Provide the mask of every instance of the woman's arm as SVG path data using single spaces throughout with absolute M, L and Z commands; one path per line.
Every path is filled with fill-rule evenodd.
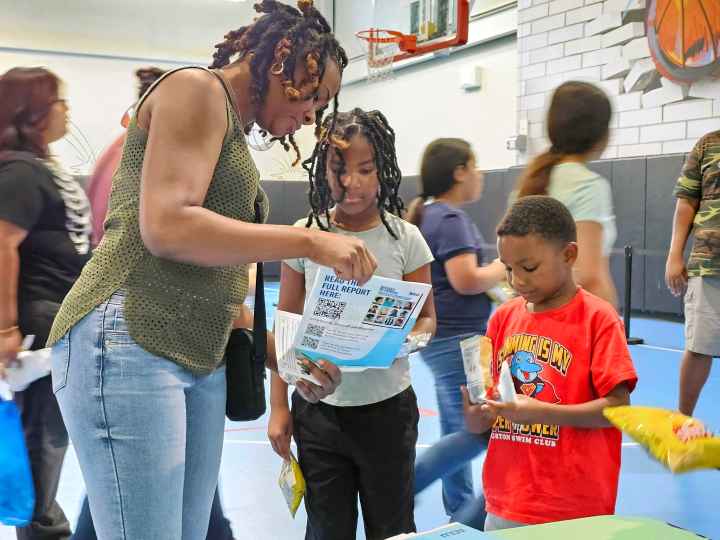
M 333 235 L 320 231 L 288 226 L 254 224 L 227 218 L 202 207 L 218 160 L 227 128 L 225 91 L 214 76 L 195 70 L 187 70 L 173 75 L 155 90 L 139 112 L 139 124 L 150 125 L 142 172 L 139 219 L 141 236 L 148 250 L 156 256 L 201 266 L 233 266 L 252 262 L 307 257 L 320 264 L 334 268 L 343 279 L 356 279 L 362 283 L 371 276 L 376 266 L 375 260 L 361 241 L 351 237 Z
M 472 252 L 468 252 L 453 257 L 445 262 L 444 267 L 450 283 L 453 288 L 458 294 L 465 295 L 473 295 L 483 293 L 494 287 L 506 277 L 506 273 L 505 266 L 498 261 L 493 261 L 489 266 L 478 266 L 477 261 L 477 255 Z
M 684 251 L 700 202 L 698 199 L 678 198 L 674 214 L 672 236 L 666 263 L 666 283 L 673 295 L 680 296 L 683 292 L 687 284 L 688 278 L 684 258 Z
M 18 328 L 18 314 L 17 295 L 20 258 L 18 248 L 27 235 L 27 231 L 5 220 L 0 220 L 0 377 L 4 370 L 4 366 L 10 364 L 14 359 L 21 345 L 22 337 Z
M 618 304 L 617 293 L 610 274 L 608 261 L 603 252 L 603 229 L 600 223 L 592 221 L 580 221 L 576 222 L 577 230 L 578 257 L 574 267 L 576 279 L 585 290 L 609 302 L 616 308 Z

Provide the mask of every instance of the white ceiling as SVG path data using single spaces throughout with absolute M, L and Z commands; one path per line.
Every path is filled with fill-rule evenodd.
M 211 57 L 214 44 L 222 40 L 227 31 L 248 24 L 257 14 L 253 8 L 254 0 L 239 1 L 219 0 L 0 0 L 0 48 L 40 50 L 116 56 L 147 59 L 207 62 Z M 320 0 L 315 3 L 324 12 L 324 6 L 332 4 L 331 0 Z

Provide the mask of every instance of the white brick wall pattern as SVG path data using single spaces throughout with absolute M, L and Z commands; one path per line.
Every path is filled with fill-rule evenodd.
M 645 31 L 643 23 L 632 22 L 624 25 L 603 35 L 602 47 L 604 48 L 619 45 L 624 45 L 635 39 L 641 38 L 645 35 Z
M 688 94 L 688 88 L 663 78 L 661 81 L 661 87 L 644 94 L 642 98 L 642 104 L 644 108 L 650 108 L 657 107 L 685 100 Z
M 547 32 L 554 29 L 561 28 L 565 26 L 565 14 L 560 14 L 553 16 L 545 17 L 541 19 L 537 20 L 532 23 L 532 33 L 534 34 L 543 32 Z
M 656 70 L 654 62 L 650 59 L 643 59 L 636 62 L 627 76 L 625 80 L 625 91 L 629 93 L 635 91 L 649 90 L 656 87 L 659 80 L 659 75 Z
M 684 139 L 686 136 L 686 122 L 679 122 L 677 123 L 670 123 L 653 126 L 645 126 L 640 129 L 640 139 L 644 142 L 654 142 L 673 141 L 679 139 Z
M 622 112 L 619 113 L 619 127 L 628 127 L 659 124 L 662 123 L 662 108 L 657 108 L 653 109 L 644 109 Z
M 588 67 L 606 64 L 621 57 L 622 57 L 622 46 L 617 46 L 615 47 L 601 49 L 583 54 L 583 66 Z
M 711 100 L 702 100 L 692 99 L 685 102 L 664 106 L 663 121 L 668 122 L 674 122 L 680 120 L 689 120 L 705 118 L 712 116 L 713 104 Z
M 584 0 L 554 0 L 550 2 L 549 9 L 549 14 L 552 15 L 569 11 L 580 8 L 584 6 Z
M 697 98 L 720 99 L 720 79 L 705 79 L 700 81 L 693 83 L 689 92 L 689 97 Z
M 608 79 L 623 78 L 630 72 L 631 64 L 629 60 L 625 58 L 620 57 L 603 66 L 602 75 L 602 79 Z
M 662 154 L 687 153 L 691 151 L 697 141 L 697 137 L 693 139 L 688 139 L 680 141 L 667 142 L 663 143 L 662 150 Z
M 598 34 L 602 34 L 619 27 L 622 25 L 622 14 L 619 12 L 615 12 L 611 13 L 606 13 L 585 25 L 586 35 L 590 36 Z
M 679 84 L 661 76 L 653 60 L 645 31 L 645 19 L 650 0 L 520 0 L 518 4 L 519 16 L 518 40 L 520 61 L 519 80 L 518 118 L 529 138 L 529 153 L 517 155 L 521 163 L 546 148 L 545 121 L 547 104 L 556 87 L 568 80 L 587 80 L 602 88 L 612 100 L 614 114 L 611 123 L 611 138 L 603 159 L 688 152 L 700 136 L 714 130 L 720 130 L 720 79 L 704 79 L 691 84 Z
M 595 4 L 576 10 L 570 11 L 566 14 L 567 20 L 567 24 L 575 24 L 581 22 L 586 22 L 594 19 L 598 17 L 602 14 L 602 6 L 599 4 Z
M 633 40 L 623 46 L 622 56 L 631 60 L 635 60 L 645 58 L 649 58 L 651 55 L 649 45 L 646 37 L 642 37 Z
M 710 132 L 720 130 L 720 118 L 709 118 L 711 119 L 696 120 L 688 122 L 688 130 L 687 134 L 688 138 L 692 138 L 696 139 L 699 138 L 705 134 Z
M 562 28 L 549 32 L 548 39 L 548 44 L 554 44 L 578 39 L 584 37 L 584 26 L 582 23 L 576 25 Z
M 590 37 L 569 42 L 565 46 L 566 55 L 571 55 L 590 51 L 599 49 L 602 45 L 602 36 L 592 36 Z

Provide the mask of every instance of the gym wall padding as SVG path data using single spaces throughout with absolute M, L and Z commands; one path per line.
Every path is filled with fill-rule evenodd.
M 634 247 L 632 274 L 632 309 L 641 311 L 645 309 L 644 275 L 646 258 L 640 247 L 644 245 L 646 210 L 645 198 L 646 184 L 646 160 L 643 158 L 622 160 L 611 163 L 609 178 L 613 191 L 613 199 L 618 235 L 611 261 L 611 272 L 619 294 L 620 305 L 624 308 L 625 272 L 624 245 L 630 245 Z M 597 171 L 605 175 L 608 171 Z
M 672 191 L 686 156 L 679 155 L 599 161 L 590 164 L 590 168 L 606 177 L 612 185 L 618 232 L 618 238 L 611 257 L 611 271 L 619 294 L 621 306 L 624 300 L 624 245 L 630 245 L 634 247 L 632 290 L 632 307 L 634 311 L 665 315 L 682 315 L 682 302 L 669 293 L 664 282 L 665 261 L 670 241 L 675 201 Z M 495 228 L 507 207 L 507 201 L 522 171 L 519 166 L 507 169 L 486 171 L 483 198 L 465 208 L 477 225 L 486 242 L 488 257 L 496 257 Z M 263 186 L 270 198 L 272 209 L 268 222 L 278 224 L 290 224 L 307 215 L 309 208 L 307 200 L 307 183 L 296 181 L 272 181 L 263 181 Z M 418 176 L 408 176 L 403 179 L 400 192 L 407 205 L 418 194 Z M 279 263 L 267 264 L 266 275 L 271 279 L 279 277 Z
M 682 313 L 682 302 L 669 293 L 664 283 L 665 263 L 671 236 L 675 201 L 673 190 L 682 166 L 682 156 L 647 157 L 646 192 L 646 202 L 647 214 L 645 224 L 645 241 L 646 257 L 644 286 L 646 310 L 661 313 Z

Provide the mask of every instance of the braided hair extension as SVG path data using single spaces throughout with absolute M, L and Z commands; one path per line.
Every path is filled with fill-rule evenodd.
M 376 110 L 367 112 L 357 108 L 349 112 L 336 112 L 326 118 L 322 126 L 319 139 L 311 157 L 303 162 L 303 167 L 308 173 L 310 185 L 309 198 L 311 209 L 306 226 L 310 227 L 314 220 L 318 227 L 325 231 L 329 229 L 319 218 L 323 213 L 329 225 L 330 221 L 329 210 L 334 202 L 327 176 L 328 152 L 335 152 L 340 162 L 339 178 L 345 172 L 345 163 L 342 152 L 349 147 L 352 137 L 359 134 L 366 137 L 372 147 L 378 176 L 379 188 L 377 205 L 381 220 L 392 237 L 398 239 L 397 235 L 387 220 L 386 211 L 401 217 L 405 205 L 398 194 L 402 175 L 397 162 L 395 143 L 395 133 L 382 113 Z
M 287 99 L 293 101 L 312 99 L 317 91 L 325 71 L 328 60 L 336 62 L 341 72 L 348 64 L 347 55 L 334 36 L 325 18 L 313 5 L 312 0 L 297 0 L 298 9 L 274 0 L 261 0 L 253 6 L 260 15 L 253 23 L 227 33 L 224 41 L 216 45 L 210 69 L 217 69 L 229 64 L 232 57 L 238 54 L 238 60 L 248 59 L 253 80 L 251 100 L 257 107 L 264 102 L 269 82 L 269 71 L 274 76 L 279 76 Z M 300 152 L 293 135 L 271 139 L 280 141 L 287 152 L 292 147 L 297 155 L 293 166 L 300 161 Z M 306 76 L 300 81 L 293 81 L 296 66 L 299 61 L 304 65 Z M 316 134 L 320 126 L 325 108 L 316 112 Z M 334 105 L 337 109 L 337 98 Z

